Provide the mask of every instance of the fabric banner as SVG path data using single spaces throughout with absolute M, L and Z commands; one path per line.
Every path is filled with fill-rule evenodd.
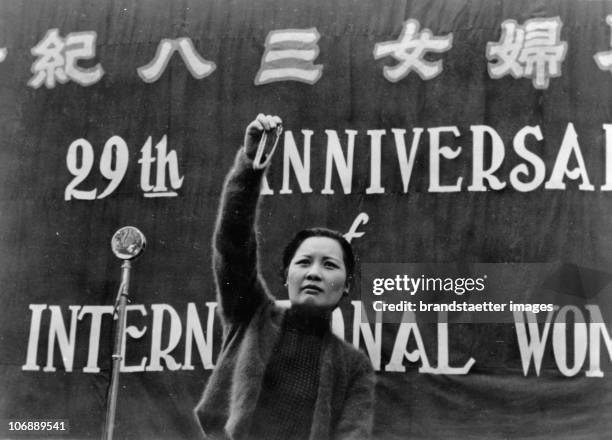
M 116 438 L 199 438 L 200 432 L 192 412 L 216 362 L 222 338 L 211 266 L 211 238 L 222 185 L 248 124 L 259 113 L 281 115 L 284 129 L 263 186 L 259 225 L 261 272 L 280 301 L 288 299 L 279 272 L 282 248 L 297 230 L 322 225 L 346 233 L 359 256 L 356 278 L 349 297 L 334 314 L 333 330 L 368 354 L 377 374 L 374 437 L 379 439 L 604 438 L 612 431 L 612 142 L 612 1 L 562 0 L 533 1 L 447 0 L 322 1 L 124 0 L 94 2 L 22 0 L 0 2 L 0 282 L 2 297 L 0 316 L 0 437 L 100 438 L 103 428 L 111 369 L 114 306 L 122 265 L 109 248 L 112 234 L 122 226 L 135 225 L 147 236 L 147 249 L 133 264 L 117 413 Z M 27 421 L 61 421 L 65 423 L 43 434 Z

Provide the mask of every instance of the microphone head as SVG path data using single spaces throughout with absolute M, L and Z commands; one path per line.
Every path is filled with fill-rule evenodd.
M 111 247 L 113 252 L 119 259 L 126 260 L 130 260 L 135 258 L 143 252 L 146 246 L 146 239 L 143 233 L 135 227 L 131 226 L 125 226 L 116 231 L 111 240 Z

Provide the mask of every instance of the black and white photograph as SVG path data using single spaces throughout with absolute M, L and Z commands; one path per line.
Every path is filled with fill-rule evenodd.
M 612 436 L 612 0 L 0 0 L 0 439 L 293 440 L 597 440 Z

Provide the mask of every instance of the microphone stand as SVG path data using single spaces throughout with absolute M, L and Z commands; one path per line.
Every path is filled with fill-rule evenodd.
M 123 359 L 123 346 L 126 321 L 126 310 L 129 294 L 130 273 L 132 265 L 130 260 L 137 257 L 143 250 L 146 244 L 146 241 L 143 234 L 136 228 L 128 226 L 121 229 L 115 233 L 111 242 L 113 251 L 117 257 L 123 260 L 121 275 L 121 282 L 115 302 L 115 307 L 118 317 L 115 325 L 114 344 L 112 359 L 112 371 L 111 382 L 107 399 L 107 408 L 105 426 L 103 436 L 103 440 L 112 440 L 115 426 L 115 421 L 121 364 Z

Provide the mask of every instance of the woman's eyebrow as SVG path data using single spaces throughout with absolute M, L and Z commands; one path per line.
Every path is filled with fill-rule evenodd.
M 342 261 L 342 259 L 334 256 L 332 255 L 327 255 L 323 257 L 326 259 L 336 261 Z
M 314 258 L 312 257 L 318 253 L 315 250 L 314 252 L 304 253 L 296 253 L 293 258 L 295 259 L 305 257 L 310 258 Z M 329 254 L 323 254 L 321 258 L 330 260 L 339 261 L 343 261 L 342 257 L 337 257 L 333 255 Z

